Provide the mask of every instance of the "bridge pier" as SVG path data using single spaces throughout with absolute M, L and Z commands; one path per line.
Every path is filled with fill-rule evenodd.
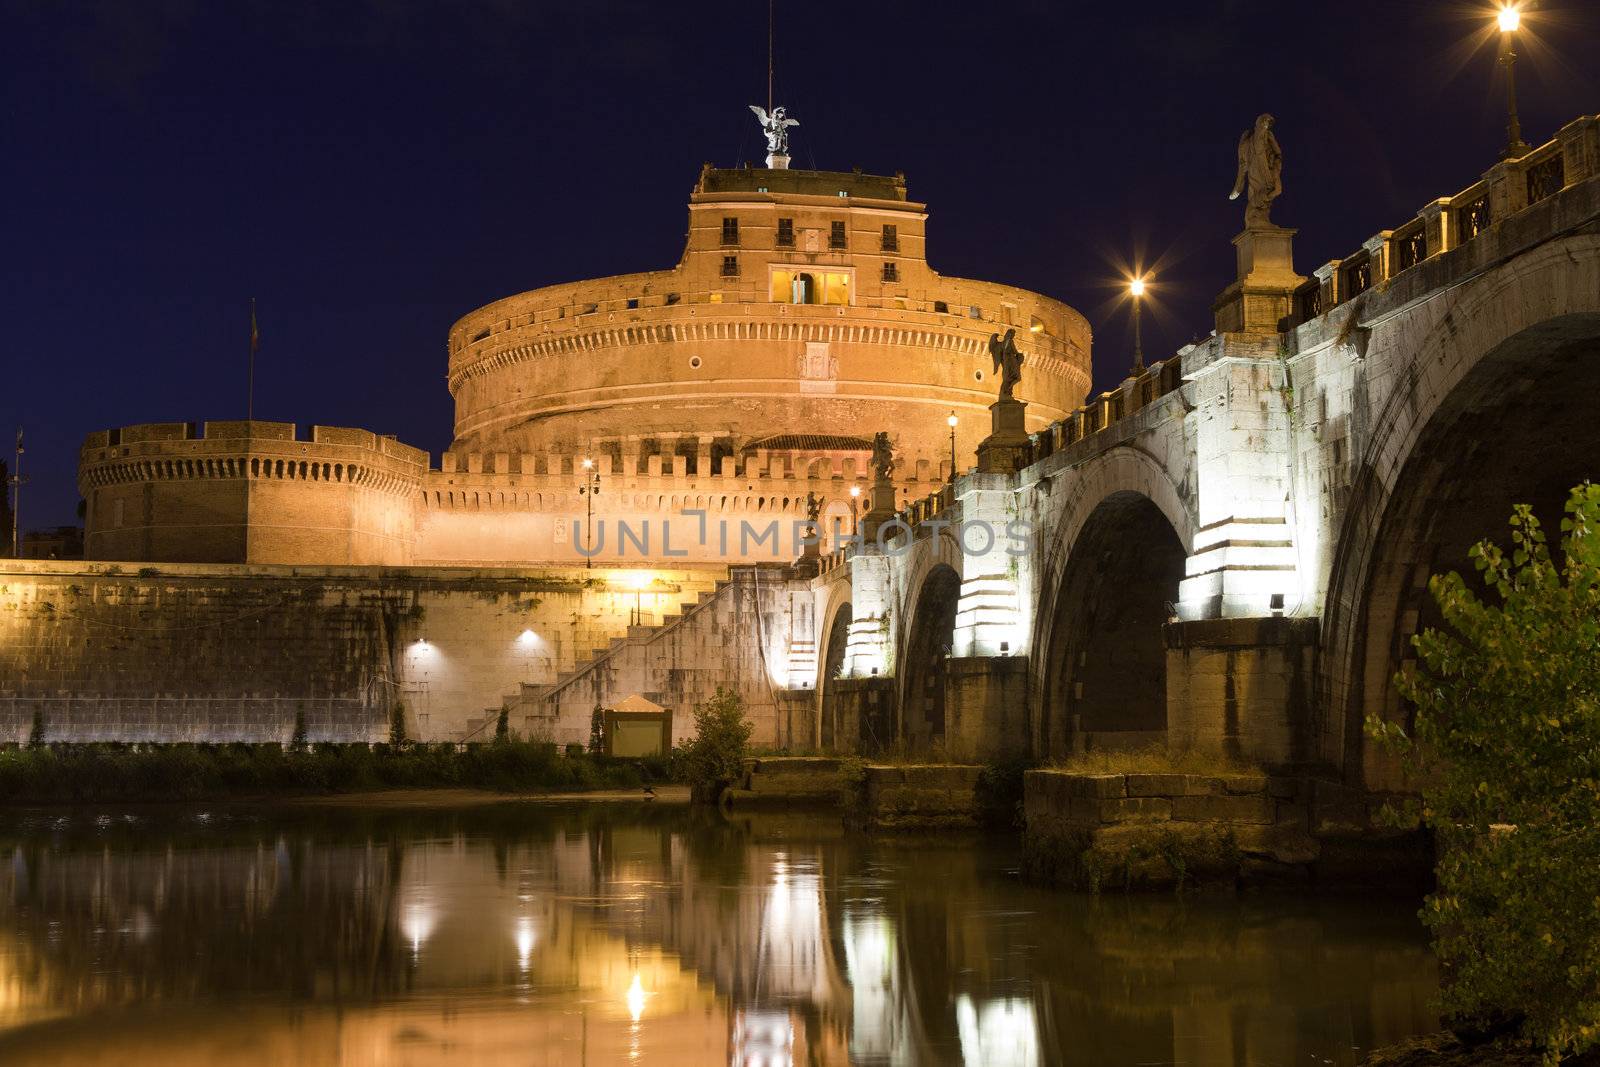
M 1218 619 L 1169 623 L 1164 629 L 1166 651 L 1168 747 L 1174 754 L 1193 751 L 1222 755 L 1276 769 L 1299 768 L 1315 760 L 1312 683 L 1318 634 L 1317 620 L 1274 617 Z
M 952 758 L 986 760 L 1027 752 L 1030 745 L 1028 714 L 1028 659 L 1024 656 L 954 657 L 946 662 L 946 746 Z

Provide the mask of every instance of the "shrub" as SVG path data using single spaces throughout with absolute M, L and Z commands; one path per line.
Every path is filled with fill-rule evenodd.
M 719 687 L 712 698 L 695 708 L 696 737 L 683 748 L 684 772 L 696 801 L 713 803 L 740 775 L 752 727 L 743 714 L 742 702 L 737 693 Z
M 394 746 L 404 745 L 406 740 L 405 715 L 404 705 L 397 702 L 394 706 L 391 713 L 389 743 Z
M 1411 728 L 1370 718 L 1367 730 L 1381 745 L 1402 754 L 1423 785 L 1419 815 L 1439 838 L 1438 886 L 1423 908 L 1445 976 L 1441 1005 L 1462 1030 L 1490 1031 L 1517 1022 L 1550 1063 L 1600 1041 L 1600 915 L 1594 872 L 1600 869 L 1600 579 L 1600 487 L 1586 484 L 1573 490 L 1561 522 L 1563 561 L 1554 564 L 1539 523 L 1525 505 L 1511 516 L 1512 551 L 1485 540 L 1470 551 L 1490 602 L 1454 573 L 1433 577 L 1429 586 L 1447 625 L 1415 636 L 1421 669 L 1397 676 L 1396 684 L 1416 710 Z

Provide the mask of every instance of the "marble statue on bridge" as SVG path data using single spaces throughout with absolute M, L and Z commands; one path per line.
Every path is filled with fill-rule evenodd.
M 1229 199 L 1237 199 L 1248 187 L 1245 219 L 1246 229 L 1271 229 L 1270 211 L 1272 203 L 1282 192 L 1281 176 L 1282 160 L 1281 148 L 1272 131 L 1275 121 L 1271 114 L 1265 113 L 1258 117 L 1252 129 L 1242 134 L 1238 146 L 1238 164 L 1235 183 Z

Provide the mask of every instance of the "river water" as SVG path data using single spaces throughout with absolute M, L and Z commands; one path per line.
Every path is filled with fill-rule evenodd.
M 0 817 L 0 1064 L 362 1067 L 802 1064 L 1348 1066 L 1365 1050 L 1431 1028 L 1436 970 L 1411 900 L 1276 894 L 1201 898 L 1085 897 L 1030 887 L 1017 879 L 1018 842 L 1000 835 L 880 839 L 848 834 L 829 816 L 773 816 L 735 821 L 664 804 L 499 804 L 450 810 L 237 807 L 9 813 Z

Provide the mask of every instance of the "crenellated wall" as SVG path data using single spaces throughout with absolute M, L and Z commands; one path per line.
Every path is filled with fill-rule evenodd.
M 99 560 L 333 564 L 397 564 L 409 562 L 415 537 L 415 502 L 428 455 L 396 440 L 359 429 L 313 426 L 308 437 L 300 437 L 294 424 L 253 421 L 137 425 L 89 434 L 80 452 L 79 487 L 87 506 L 85 556 Z

